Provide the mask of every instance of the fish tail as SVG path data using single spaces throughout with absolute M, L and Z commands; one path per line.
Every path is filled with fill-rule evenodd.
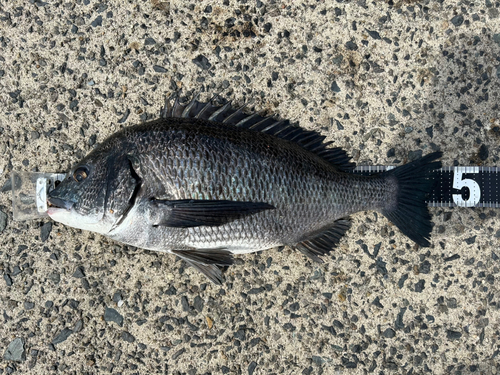
M 426 247 L 430 245 L 429 239 L 432 230 L 431 217 L 425 199 L 432 189 L 435 181 L 432 177 L 434 170 L 441 168 L 441 162 L 436 160 L 442 156 L 442 152 L 434 152 L 414 161 L 384 173 L 384 177 L 397 183 L 395 199 L 388 202 L 386 206 L 381 210 L 383 214 L 403 232 L 409 238 L 421 246 Z

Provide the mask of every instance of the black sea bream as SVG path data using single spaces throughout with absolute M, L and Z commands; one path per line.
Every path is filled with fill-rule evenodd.
M 219 106 L 194 100 L 185 105 L 176 100 L 173 106 L 167 104 L 158 120 L 122 129 L 107 139 L 74 167 L 63 182 L 50 193 L 48 213 L 52 219 L 70 226 L 99 233 L 123 243 L 146 249 L 173 253 L 203 273 L 214 283 L 222 283 L 220 267 L 232 264 L 234 254 L 248 253 L 283 245 L 297 249 L 317 261 L 333 249 L 350 226 L 348 216 L 359 211 L 374 210 L 382 213 L 406 235 L 421 246 L 428 246 L 432 226 L 424 198 L 432 187 L 432 172 L 442 165 L 437 160 L 442 154 L 437 152 L 387 172 L 369 176 L 351 174 L 354 167 L 345 151 L 339 148 L 331 148 L 318 133 L 290 125 L 288 121 L 278 121 L 234 109 L 229 104 Z

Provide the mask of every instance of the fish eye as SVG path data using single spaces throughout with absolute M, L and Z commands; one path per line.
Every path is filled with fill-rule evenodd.
M 73 174 L 73 179 L 78 182 L 81 182 L 87 178 L 89 173 L 88 169 L 85 167 L 80 167 L 76 169 Z

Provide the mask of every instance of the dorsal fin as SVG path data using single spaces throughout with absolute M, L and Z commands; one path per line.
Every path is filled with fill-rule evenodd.
M 211 104 L 218 98 L 218 94 L 207 102 L 202 102 L 198 101 L 198 95 L 195 95 L 192 100 L 186 103 L 182 104 L 177 96 L 171 105 L 172 97 L 166 99 L 166 102 L 160 113 L 160 118 L 169 118 L 173 117 L 182 118 L 194 118 L 231 125 L 265 133 L 293 142 L 305 149 L 314 153 L 338 168 L 342 171 L 347 172 L 351 172 L 355 167 L 355 165 L 345 151 L 339 147 L 331 148 L 327 148 L 332 142 L 324 143 L 325 137 L 314 131 L 306 130 L 292 124 L 287 120 L 278 120 L 272 117 L 261 116 L 257 113 L 248 114 L 243 111 L 245 105 L 235 109 L 229 101 L 222 105 L 217 105 Z

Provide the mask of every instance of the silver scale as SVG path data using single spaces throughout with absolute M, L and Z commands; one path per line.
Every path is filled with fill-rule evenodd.
M 427 204 L 431 207 L 483 207 L 500 208 L 500 191 L 499 186 L 500 178 L 500 167 L 457 166 L 455 167 L 444 167 L 435 171 L 434 177 L 435 181 L 434 187 L 428 197 Z M 19 221 L 47 217 L 47 194 L 56 187 L 58 183 L 65 178 L 67 174 L 59 173 L 13 172 L 11 176 L 12 181 L 13 207 L 13 219 Z M 353 172 L 366 175 L 382 172 L 396 168 L 394 166 L 357 166 Z

